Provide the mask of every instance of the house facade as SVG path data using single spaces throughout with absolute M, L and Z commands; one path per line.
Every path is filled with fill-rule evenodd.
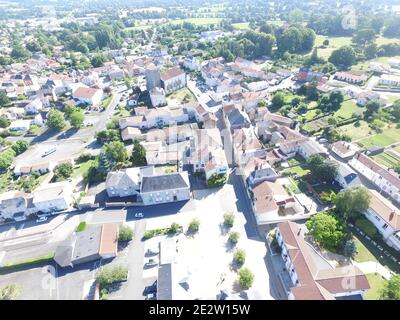
M 51 183 L 40 187 L 33 192 L 33 204 L 37 209 L 39 211 L 46 213 L 61 211 L 68 209 L 73 203 L 73 195 L 72 188 L 69 182 L 63 181 L 64 182 Z

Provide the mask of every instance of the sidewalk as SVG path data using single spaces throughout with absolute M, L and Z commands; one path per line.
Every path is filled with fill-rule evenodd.
M 377 262 L 370 261 L 359 263 L 353 261 L 353 265 L 354 265 L 360 268 L 363 273 L 368 274 L 375 273 L 379 273 L 382 277 L 386 279 L 390 279 L 392 275 L 392 274 L 388 269 Z

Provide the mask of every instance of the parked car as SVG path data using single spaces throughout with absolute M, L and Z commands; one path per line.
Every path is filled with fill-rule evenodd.
M 152 256 L 157 255 L 159 254 L 159 250 L 151 249 L 150 248 L 146 251 L 146 255 L 148 256 Z
M 147 293 L 145 300 L 156 300 L 156 294 L 154 293 L 149 293 L 148 295 Z
M 154 267 L 158 265 L 158 261 L 154 259 L 149 259 L 149 261 L 145 263 L 145 267 L 152 268 L 150 267 Z
M 143 213 L 139 212 L 140 213 L 136 213 L 135 216 L 137 218 L 143 218 L 144 217 Z
M 48 220 L 48 217 L 46 216 L 41 216 L 35 221 L 38 223 L 44 222 Z

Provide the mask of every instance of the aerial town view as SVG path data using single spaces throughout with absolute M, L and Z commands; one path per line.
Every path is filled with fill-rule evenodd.
M 212 300 L 216 301 L 289 300 L 400 300 L 400 0 L 114 0 L 0 0 L 0 300 Z

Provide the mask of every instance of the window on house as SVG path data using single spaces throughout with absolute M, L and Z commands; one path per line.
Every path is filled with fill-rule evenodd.
M 388 225 L 388 224 L 385 223 L 383 226 L 383 229 L 387 229 Z

